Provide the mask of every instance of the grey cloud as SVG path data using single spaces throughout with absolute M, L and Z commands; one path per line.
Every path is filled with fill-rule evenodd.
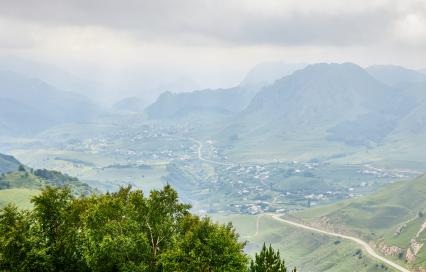
M 383 16 L 383 11 L 373 11 L 366 14 L 335 14 L 326 16 L 322 14 L 293 14 L 287 17 L 271 18 L 256 17 L 246 21 L 241 28 L 234 32 L 230 32 L 216 33 L 226 40 L 243 43 L 259 44 L 296 45 L 304 44 L 313 45 L 351 45 L 363 44 L 379 40 L 387 35 L 392 20 L 390 16 Z
M 0 16 L 21 20 L 32 21 L 45 25 L 98 26 L 127 31 L 136 35 L 142 40 L 146 39 L 155 40 L 191 43 L 210 43 L 241 44 L 254 45 L 259 44 L 282 45 L 352 45 L 363 44 L 379 40 L 389 34 L 398 15 L 393 9 L 393 1 L 389 1 L 389 5 L 376 6 L 368 10 L 347 10 L 343 12 L 331 12 L 326 9 L 309 12 L 293 11 L 267 14 L 246 9 L 243 1 L 231 0 L 225 1 L 189 0 L 185 1 L 173 0 L 140 1 L 134 0 L 121 1 L 103 0 L 47 0 L 29 1 L 19 0 L 11 1 L 3 0 L 0 6 Z
M 35 43 L 35 38 L 31 35 L 24 29 L 20 25 L 12 24 L 9 22 L 0 19 L 0 49 L 21 49 L 32 48 Z

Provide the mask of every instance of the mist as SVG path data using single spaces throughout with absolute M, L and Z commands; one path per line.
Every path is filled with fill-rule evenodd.
M 90 88 L 74 90 L 109 105 L 127 96 L 139 96 L 152 102 L 163 91 L 179 92 L 210 88 L 227 88 L 238 85 L 247 73 L 257 64 L 267 62 L 306 63 L 350 61 L 365 66 L 376 64 L 397 64 L 413 69 L 425 68 L 426 54 L 426 4 L 422 1 L 371 1 L 362 4 L 357 1 L 327 1 L 321 6 L 312 1 L 289 1 L 282 3 L 273 0 L 260 3 L 235 0 L 212 4 L 207 2 L 189 1 L 178 5 L 172 1 L 149 2 L 128 0 L 117 3 L 110 1 L 101 4 L 97 1 L 54 1 L 44 0 L 38 2 L 4 1 L 0 10 L 0 55 L 7 58 L 16 57 L 20 59 L 54 66 L 74 77 L 89 84 Z M 94 6 L 99 7 L 95 13 L 91 11 Z M 324 5 L 328 12 L 323 12 Z

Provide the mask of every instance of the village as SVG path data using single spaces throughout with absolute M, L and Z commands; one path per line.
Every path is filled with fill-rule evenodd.
M 335 165 L 329 162 L 314 159 L 309 161 L 276 161 L 269 163 L 240 163 L 230 160 L 223 146 L 217 146 L 214 140 L 199 141 L 189 136 L 192 130 L 191 125 L 172 125 L 144 124 L 144 125 L 123 127 L 103 133 L 91 138 L 70 139 L 62 144 L 61 148 L 70 152 L 78 152 L 95 155 L 101 157 L 114 158 L 113 162 L 103 164 L 60 156 L 55 157 L 56 160 L 63 160 L 77 167 L 90 167 L 97 169 L 97 173 L 111 169 L 125 173 L 137 168 L 139 175 L 128 174 L 124 180 L 143 179 L 147 176 L 145 172 L 152 171 L 154 165 L 166 165 L 166 170 L 158 181 L 158 185 L 169 183 L 176 187 L 182 195 L 191 195 L 187 198 L 198 203 L 199 209 L 211 212 L 233 212 L 247 214 L 257 214 L 267 212 L 290 212 L 318 205 L 361 196 L 376 190 L 381 186 L 392 181 L 413 174 L 402 171 L 382 169 L 369 165 Z

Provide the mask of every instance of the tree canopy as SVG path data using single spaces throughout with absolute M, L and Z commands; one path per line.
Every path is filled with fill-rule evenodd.
M 247 271 L 249 259 L 244 252 L 245 243 L 239 241 L 239 237 L 232 225 L 222 225 L 214 223 L 207 217 L 201 218 L 190 213 L 190 205 L 179 202 L 177 192 L 168 185 L 161 190 L 154 190 L 146 197 L 141 190 L 133 190 L 129 186 L 112 193 L 75 197 L 69 188 L 46 187 L 41 194 L 32 199 L 33 210 L 20 210 L 11 203 L 0 211 L 0 269 L 7 271 L 180 271 Z M 248 270 L 252 271 L 286 271 L 284 270 Z

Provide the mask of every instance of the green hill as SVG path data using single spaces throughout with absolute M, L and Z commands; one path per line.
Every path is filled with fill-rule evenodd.
M 18 160 L 11 156 L 0 154 L 0 207 L 5 206 L 8 202 L 13 202 L 19 206 L 26 208 L 30 206 L 29 199 L 33 196 L 37 194 L 43 187 L 48 186 L 58 187 L 63 186 L 69 186 L 74 193 L 86 195 L 92 193 L 93 189 L 88 185 L 78 180 L 77 178 L 71 177 L 58 171 L 55 171 L 43 169 L 36 169 L 36 170 L 23 166 Z
M 79 195 L 81 194 L 86 195 L 92 193 L 93 189 L 85 183 L 81 182 L 77 179 L 61 173 L 57 171 L 52 171 L 43 169 L 41 170 L 37 170 L 30 172 L 19 171 L 0 174 L 0 208 L 6 206 L 9 202 L 13 202 L 18 206 L 24 208 L 30 207 L 30 198 L 35 195 L 37 195 L 40 190 L 46 186 L 51 186 L 55 187 L 66 186 L 70 187 L 74 194 Z
M 298 271 L 321 272 L 325 271 L 330 272 L 336 272 L 347 271 L 349 266 L 353 271 L 360 272 L 377 272 L 384 271 L 391 272 L 395 271 L 390 266 L 386 266 L 364 253 L 359 249 L 358 245 L 346 240 L 319 234 L 291 226 L 276 220 L 271 217 L 266 215 L 222 214 L 213 214 L 212 217 L 222 223 L 231 221 L 241 235 L 242 238 L 248 241 L 246 251 L 250 254 L 254 254 L 261 247 L 264 242 L 270 243 L 279 250 L 281 254 L 289 260 L 288 265 L 297 267 Z
M 0 176 L 0 190 L 17 189 L 24 189 L 39 190 L 46 186 L 52 186 L 57 187 L 64 186 L 68 186 L 72 189 L 74 193 L 87 195 L 93 191 L 91 187 L 85 183 L 81 182 L 76 178 L 71 177 L 60 172 L 43 169 L 36 170 L 32 170 L 31 172 L 23 171 L 17 171 L 13 172 L 5 173 Z
M 353 199 L 330 205 L 309 209 L 299 213 L 296 216 L 312 224 L 339 232 L 352 234 L 374 243 L 379 251 L 403 263 L 407 262 L 414 267 L 426 267 L 426 248 L 422 247 L 426 240 L 426 217 L 422 216 L 426 208 L 426 174 L 413 180 L 397 182 L 386 187 L 380 191 L 369 196 Z

